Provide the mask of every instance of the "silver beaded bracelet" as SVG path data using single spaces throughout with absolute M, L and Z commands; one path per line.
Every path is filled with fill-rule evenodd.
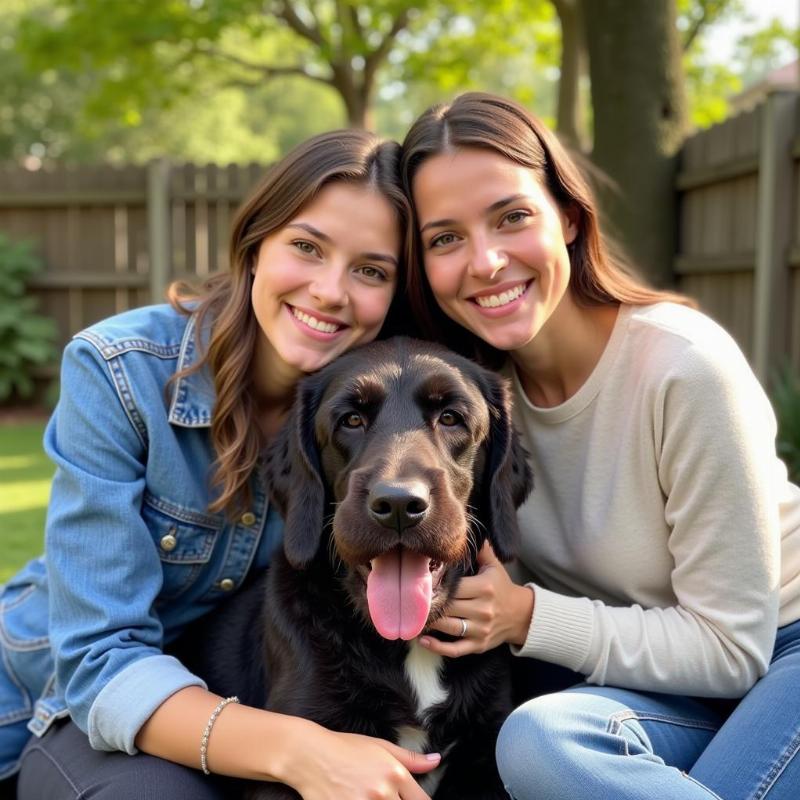
M 200 759 L 202 771 L 207 775 L 211 774 L 207 765 L 207 751 L 209 738 L 213 727 L 217 718 L 226 705 L 230 703 L 240 703 L 239 699 L 235 696 L 231 696 L 220 701 L 211 714 L 202 735 L 200 750 Z

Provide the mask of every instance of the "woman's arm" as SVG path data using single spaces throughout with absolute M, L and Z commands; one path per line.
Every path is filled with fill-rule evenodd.
M 674 602 L 660 607 L 613 605 L 594 599 L 574 598 L 536 588 L 536 610 L 523 653 L 555 661 L 584 674 L 590 682 L 645 690 L 725 697 L 742 696 L 768 668 L 777 628 L 780 582 L 780 494 L 786 483 L 785 469 L 775 456 L 775 420 L 767 398 L 737 347 L 722 336 L 704 347 L 688 346 L 679 361 L 663 376 L 652 412 L 660 498 L 630 498 L 630 503 L 651 502 L 661 508 L 668 530 L 666 544 L 673 563 L 669 579 Z M 650 530 L 628 530 L 630 546 L 647 563 L 647 547 L 663 547 Z M 636 575 L 622 571 L 619 586 L 635 586 Z M 609 491 L 626 492 L 618 480 Z M 613 550 L 605 559 L 613 564 Z M 629 554 L 624 563 L 635 563 Z
M 438 767 L 439 754 L 425 755 L 406 750 L 386 741 L 369 737 L 332 732 L 310 721 L 230 703 L 219 714 L 208 741 L 207 760 L 209 770 L 216 773 L 264 781 L 279 781 L 295 788 L 307 800 L 363 800 L 377 796 L 410 800 L 427 800 L 427 796 L 410 774 L 428 772 Z M 199 767 L 201 735 L 220 698 L 198 687 L 189 687 L 174 694 L 155 711 L 136 736 L 136 746 L 143 751 L 191 767 Z M 384 788 L 387 794 L 373 794 Z
M 163 628 L 154 607 L 163 579 L 162 565 L 151 535 L 141 515 L 148 449 L 143 435 L 144 423 L 134 424 L 130 407 L 111 378 L 111 369 L 95 345 L 78 337 L 66 347 L 62 361 L 61 398 L 45 433 L 45 448 L 57 467 L 53 481 L 47 521 L 46 544 L 50 606 L 50 637 L 58 679 L 73 721 L 86 732 L 95 749 L 134 752 L 133 739 L 148 716 L 168 697 L 189 685 L 202 686 L 203 682 L 162 650 Z M 153 394 L 159 409 L 164 407 L 162 389 L 153 378 L 153 385 L 136 388 Z

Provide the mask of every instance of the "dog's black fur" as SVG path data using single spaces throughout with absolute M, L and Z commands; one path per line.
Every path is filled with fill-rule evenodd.
M 443 661 L 441 679 L 448 692 L 447 699 L 418 718 L 416 698 L 403 670 L 409 643 L 380 637 L 370 620 L 365 598 L 365 577 L 372 559 L 399 545 L 425 554 L 443 565 L 427 624 L 442 615 L 461 575 L 475 573 L 475 555 L 487 537 L 501 560 L 515 556 L 517 534 L 516 509 L 530 491 L 531 479 L 524 452 L 511 426 L 508 388 L 500 377 L 438 346 L 398 337 L 355 350 L 302 382 L 291 417 L 267 453 L 267 471 L 272 497 L 285 519 L 284 549 L 270 566 L 265 611 L 265 647 L 270 686 L 267 708 L 308 718 L 330 729 L 372 735 L 396 742 L 401 726 L 421 727 L 427 732 L 428 749 L 446 753 L 435 800 L 506 798 L 494 764 L 494 739 L 511 706 L 507 648 Z M 251 794 L 255 799 L 294 798 L 300 796 L 290 788 L 266 783 Z
M 501 561 L 515 556 L 518 533 L 516 510 L 531 490 L 531 473 L 511 422 L 509 391 L 502 378 L 439 346 L 400 337 L 353 350 L 301 383 L 291 415 L 267 452 L 267 474 L 272 500 L 285 518 L 284 551 L 277 553 L 267 575 L 266 600 L 260 615 L 263 622 L 268 690 L 266 708 L 307 718 L 333 730 L 365 734 L 397 742 L 402 727 L 422 728 L 427 733 L 427 750 L 445 753 L 434 800 L 487 800 L 507 798 L 494 765 L 494 742 L 500 726 L 512 707 L 508 648 L 443 661 L 440 678 L 448 697 L 419 716 L 415 694 L 403 668 L 410 643 L 381 637 L 371 621 L 364 594 L 371 559 L 399 546 L 425 554 L 442 564 L 427 624 L 442 616 L 461 576 L 476 573 L 476 554 L 487 537 Z M 230 664 L 237 661 L 248 676 L 243 699 L 252 704 L 262 702 L 260 666 L 247 658 L 247 623 L 260 589 L 257 584 L 235 601 L 215 627 L 224 632 L 210 656 L 229 666 L 221 680 L 209 677 L 209 687 L 223 693 L 243 692 L 242 681 L 231 682 Z M 289 787 L 267 782 L 248 789 L 249 800 L 287 800 L 300 795 Z

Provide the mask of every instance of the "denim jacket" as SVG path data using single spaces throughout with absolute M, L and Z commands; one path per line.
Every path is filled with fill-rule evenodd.
M 41 737 L 55 719 L 69 714 L 96 749 L 134 752 L 137 731 L 160 704 L 179 689 L 204 683 L 161 649 L 187 625 L 241 585 L 251 567 L 265 567 L 282 534 L 282 520 L 268 505 L 260 461 L 252 482 L 253 506 L 234 520 L 207 511 L 214 494 L 209 482 L 213 457 L 209 429 L 215 398 L 209 373 L 203 369 L 167 387 L 171 375 L 193 363 L 199 352 L 194 320 L 164 305 L 136 309 L 106 320 L 76 335 L 63 354 L 60 400 L 45 432 L 45 449 L 56 465 L 47 519 L 45 557 L 31 562 L 0 590 L 0 779 L 16 770 L 18 756 L 31 732 Z

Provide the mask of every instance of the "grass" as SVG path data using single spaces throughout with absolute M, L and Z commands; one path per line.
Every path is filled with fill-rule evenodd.
M 0 583 L 4 582 L 31 558 L 42 553 L 46 510 L 54 467 L 42 450 L 43 422 L 7 422 L 0 425 L 0 529 L 3 533 L 2 557 L 0 557 Z

